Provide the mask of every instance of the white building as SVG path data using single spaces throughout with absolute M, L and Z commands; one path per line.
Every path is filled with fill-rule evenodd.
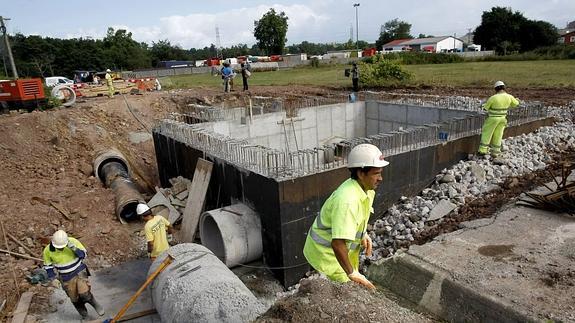
M 383 47 L 383 51 L 404 51 L 408 50 L 413 51 L 435 52 L 439 53 L 444 52 L 463 52 L 463 41 L 452 36 L 442 36 L 440 37 L 434 37 L 413 39 L 401 40 L 396 40 L 386 44 Z

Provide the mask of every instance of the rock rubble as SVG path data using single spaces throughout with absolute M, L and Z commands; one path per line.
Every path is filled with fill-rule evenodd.
M 535 132 L 505 139 L 503 143 L 503 151 L 501 156 L 494 160 L 489 157 L 485 158 L 470 156 L 469 160 L 461 161 L 452 167 L 441 172 L 430 187 L 423 190 L 419 196 L 411 197 L 402 197 L 399 202 L 388 209 L 386 216 L 375 221 L 369 233 L 373 242 L 373 253 L 369 260 L 374 261 L 392 255 L 400 248 L 409 246 L 410 242 L 414 240 L 414 236 L 428 225 L 442 221 L 443 217 L 451 212 L 458 212 L 459 207 L 472 200 L 479 198 L 497 188 L 508 178 L 517 177 L 544 168 L 553 161 L 551 155 L 575 147 L 575 100 L 567 107 L 549 107 L 549 114 L 559 120 L 554 126 L 544 127 Z

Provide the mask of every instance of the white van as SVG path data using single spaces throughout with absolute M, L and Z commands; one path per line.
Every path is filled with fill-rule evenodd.
M 46 77 L 45 80 L 46 86 L 51 87 L 53 87 L 57 85 L 63 85 L 61 84 L 71 85 L 75 82 L 65 77 L 59 76 L 55 76 L 53 77 Z

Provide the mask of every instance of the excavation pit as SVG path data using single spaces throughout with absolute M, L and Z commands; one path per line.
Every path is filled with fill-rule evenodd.
M 375 217 L 381 216 L 392 203 L 402 196 L 414 195 L 430 184 L 439 171 L 456 163 L 475 151 L 479 144 L 479 134 L 485 117 L 478 100 L 465 98 L 412 97 L 398 101 L 385 101 L 374 95 L 367 95 L 364 100 L 353 102 L 320 102 L 316 105 L 307 101 L 300 104 L 275 100 L 264 102 L 252 102 L 245 107 L 228 109 L 191 106 L 187 112 L 162 121 L 153 131 L 154 141 L 161 183 L 167 187 L 170 178 L 181 176 L 192 178 L 198 157 L 205 158 L 215 163 L 206 197 L 205 210 L 212 210 L 240 202 L 250 206 L 260 215 L 264 260 L 285 287 L 296 283 L 309 269 L 302 252 L 307 232 L 325 200 L 337 186 L 350 176 L 346 166 L 348 153 L 353 146 L 367 142 L 378 146 L 391 164 L 384 169 L 384 180 L 378 189 L 374 203 Z M 513 136 L 531 131 L 553 122 L 540 104 L 527 104 L 511 111 L 506 136 Z

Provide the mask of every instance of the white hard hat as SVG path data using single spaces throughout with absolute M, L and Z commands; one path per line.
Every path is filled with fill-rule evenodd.
M 140 203 L 137 205 L 136 212 L 138 216 L 140 216 L 144 215 L 146 212 L 150 211 L 150 209 L 148 205 L 144 203 Z
M 348 168 L 377 167 L 384 167 L 390 164 L 389 162 L 384 160 L 384 157 L 379 148 L 371 144 L 361 144 L 354 147 L 349 154 L 348 159 Z
M 57 230 L 53 235 L 51 241 L 53 246 L 56 248 L 60 249 L 65 247 L 68 243 L 68 236 L 65 231 L 61 230 Z
M 112 71 L 110 69 L 106 69 L 106 73 L 107 71 L 108 73 Z
M 505 86 L 504 82 L 500 81 L 496 81 L 498 82 L 495 82 L 494 87 L 495 88 L 502 86 Z

